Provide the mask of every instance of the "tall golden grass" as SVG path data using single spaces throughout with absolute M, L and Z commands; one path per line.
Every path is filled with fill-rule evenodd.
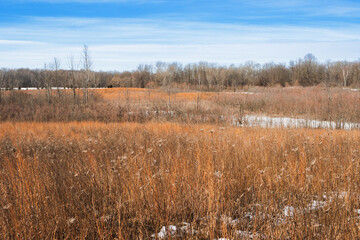
M 54 123 L 2 122 L 0 128 L 0 239 L 116 239 L 184 238 L 201 239 L 227 238 L 234 239 L 253 238 L 276 239 L 359 239 L 360 208 L 359 201 L 360 135 L 358 131 L 294 129 L 225 128 L 214 125 L 194 125 L 170 123 L 114 123 L 84 122 Z

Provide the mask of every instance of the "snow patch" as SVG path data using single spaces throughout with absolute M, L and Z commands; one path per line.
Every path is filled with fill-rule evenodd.
M 236 234 L 241 237 L 243 238 L 250 239 L 254 239 L 254 238 L 258 239 L 260 237 L 259 234 L 249 232 L 247 231 L 243 231 L 240 230 L 236 231 Z
M 255 126 L 265 128 L 278 128 L 282 127 L 289 128 L 305 128 L 303 127 L 312 128 L 317 128 L 334 129 L 339 128 L 347 130 L 356 129 L 360 129 L 360 123 L 356 123 L 346 122 L 337 123 L 333 121 L 321 121 L 317 120 L 296 118 L 284 117 L 273 117 L 258 115 L 245 115 L 240 119 L 234 116 L 232 124 L 238 126 L 246 126 L 253 127 Z
M 295 210 L 295 208 L 291 206 L 285 206 L 284 210 L 283 211 L 283 215 L 286 217 L 290 217 L 294 216 Z
M 184 237 L 184 235 L 189 234 L 195 234 L 196 232 L 196 231 L 192 229 L 189 223 L 185 222 L 184 221 L 180 227 L 174 225 L 164 226 L 161 228 L 160 232 L 156 234 L 152 234 L 151 236 L 154 240 L 155 238 L 159 239 L 165 239 L 169 237 Z

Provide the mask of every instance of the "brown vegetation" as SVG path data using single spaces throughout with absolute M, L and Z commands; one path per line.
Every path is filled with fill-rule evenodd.
M 154 234 L 159 233 L 163 226 L 177 226 L 177 231 L 167 231 L 167 237 L 176 238 L 213 239 L 219 237 L 239 239 L 250 237 L 272 239 L 354 239 L 359 237 L 359 161 L 360 135 L 358 131 L 261 129 L 253 128 L 224 128 L 211 125 L 188 125 L 165 123 L 114 123 L 108 124 L 95 122 L 73 123 L 15 123 L 8 122 L 0 124 L 0 239 L 11 239 L 85 238 L 92 239 L 148 239 L 163 236 Z
M 179 63 L 172 63 L 158 62 L 154 65 L 139 65 L 137 70 L 121 72 L 97 72 L 91 71 L 92 63 L 88 48 L 84 45 L 81 64 L 76 64 L 74 57 L 70 57 L 68 70 L 60 70 L 60 62 L 56 57 L 51 64 L 45 65 L 44 69 L 31 70 L 27 69 L 0 69 L 0 88 L 7 89 L 33 87 L 41 88 L 58 87 L 78 88 L 99 87 L 136 87 L 143 88 L 162 87 L 170 92 L 174 85 L 186 89 L 213 91 L 236 90 L 248 85 L 253 86 L 314 86 L 321 84 L 328 86 L 351 86 L 356 87 L 360 86 L 360 61 L 349 62 L 344 61 L 321 63 L 310 53 L 303 58 L 286 64 L 267 63 L 262 65 L 252 62 L 248 62 L 244 64 L 225 66 L 205 62 L 183 65 Z
M 360 212 L 359 163 L 360 133 L 356 131 L 333 130 L 240 128 L 232 126 L 234 119 L 249 114 L 298 117 L 338 122 L 360 122 L 359 108 L 360 92 L 350 89 L 323 87 L 246 87 L 239 91 L 201 92 L 172 87 L 151 89 L 133 88 L 32 90 L 26 91 L 1 91 L 0 121 L 0 239 L 153 239 L 160 238 L 197 239 L 214 239 L 222 237 L 232 239 L 256 238 L 261 239 L 353 239 L 359 237 Z
M 235 117 L 240 117 L 246 114 L 257 114 L 275 116 L 300 117 L 300 118 L 332 121 L 340 124 L 346 122 L 360 122 L 360 92 L 345 88 L 309 87 L 305 88 L 301 87 L 249 87 L 238 92 L 229 91 L 215 92 L 184 91 L 179 89 L 171 92 L 159 89 L 126 88 L 88 89 L 88 99 L 86 100 L 82 89 L 77 89 L 74 95 L 73 90 L 52 90 L 52 103 L 47 102 L 47 91 L 43 90 L 15 91 L 4 91 L 0 108 L 0 121 L 84 121 L 88 120 L 109 122 L 126 121 L 134 121 L 141 122 L 155 120 L 161 120 L 191 123 L 215 123 L 229 125 Z

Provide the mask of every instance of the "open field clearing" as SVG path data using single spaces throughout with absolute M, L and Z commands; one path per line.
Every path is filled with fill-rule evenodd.
M 3 122 L 0 127 L 0 239 L 25 238 L 46 239 L 53 238 L 130 239 L 173 238 L 206 239 L 224 238 L 235 239 L 253 238 L 258 239 L 353 239 L 359 237 L 360 211 L 360 192 L 359 185 L 360 131 L 333 130 L 240 128 L 201 124 L 193 125 L 174 123 L 122 123 L 80 122 L 57 123 Z
M 122 88 L 75 90 L 70 89 L 53 90 L 49 92 L 42 90 L 14 91 L 3 91 L 0 120 L 5 121 L 90 121 L 117 122 L 121 121 L 144 122 L 154 120 L 189 123 L 206 123 L 226 125 L 248 125 L 292 127 L 331 128 L 353 129 L 357 128 L 360 121 L 360 92 L 353 89 L 314 87 L 303 88 L 299 87 L 274 88 L 250 87 L 237 92 L 206 92 L 188 91 L 177 89 L 168 90 L 156 89 Z M 85 91 L 88 97 L 84 100 Z

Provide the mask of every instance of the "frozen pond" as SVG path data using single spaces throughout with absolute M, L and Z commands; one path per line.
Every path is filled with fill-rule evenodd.
M 296 118 L 284 117 L 273 117 L 258 115 L 246 115 L 242 117 L 241 121 L 237 118 L 233 116 L 233 125 L 240 126 L 256 126 L 264 128 L 278 128 L 282 127 L 287 128 L 315 128 L 338 129 L 343 129 L 347 130 L 356 129 L 360 129 L 360 123 L 342 122 L 341 123 L 332 121 L 321 121 L 317 120 Z

